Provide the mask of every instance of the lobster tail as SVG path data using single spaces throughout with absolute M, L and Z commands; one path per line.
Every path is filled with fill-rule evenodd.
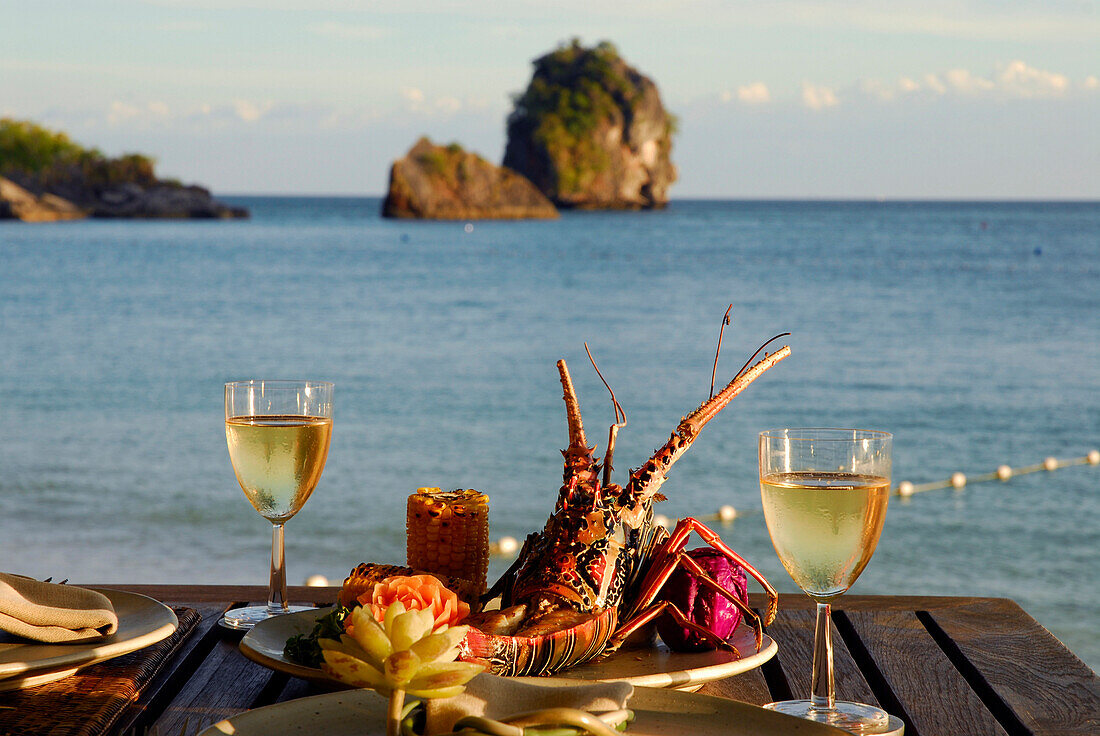
M 753 381 L 777 363 L 789 356 L 791 351 L 789 346 L 784 346 L 772 354 L 767 354 L 755 364 L 740 371 L 722 391 L 705 401 L 694 411 L 682 419 L 666 444 L 657 450 L 648 461 L 632 473 L 625 490 L 626 501 L 644 500 L 654 497 L 663 483 L 670 468 L 689 447 L 703 427 Z

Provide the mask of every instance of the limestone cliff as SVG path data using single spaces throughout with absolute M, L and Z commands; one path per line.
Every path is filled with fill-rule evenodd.
M 421 138 L 404 157 L 392 165 L 388 194 L 383 204 L 383 216 L 399 218 L 454 219 L 462 220 L 485 219 L 543 219 L 557 217 L 557 211 L 550 202 L 530 181 L 513 171 L 495 165 L 455 144 L 445 147 L 436 145 L 426 138 Z
M 668 201 L 668 189 L 678 176 L 669 156 L 675 120 L 663 107 L 656 85 L 621 59 L 615 47 L 606 41 L 592 48 L 584 48 L 576 40 L 534 61 L 534 74 L 525 92 L 517 97 L 507 124 L 507 144 L 503 164 L 525 175 L 560 208 L 633 209 L 663 207 Z

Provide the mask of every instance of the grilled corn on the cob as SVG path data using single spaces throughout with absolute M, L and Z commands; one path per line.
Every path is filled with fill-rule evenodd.
M 485 590 L 489 553 L 488 520 L 488 496 L 468 488 L 445 493 L 438 488 L 421 488 L 409 497 L 407 508 L 407 564 L 411 567 L 439 575 L 471 581 L 479 594 Z

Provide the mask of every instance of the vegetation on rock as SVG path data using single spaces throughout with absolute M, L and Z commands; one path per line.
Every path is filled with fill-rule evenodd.
M 145 185 L 159 183 L 174 186 L 182 186 L 179 182 L 158 180 L 154 172 L 155 160 L 140 154 L 126 154 L 112 159 L 97 149 L 84 147 L 73 141 L 63 132 L 53 131 L 32 122 L 5 118 L 0 120 L 0 175 L 32 184 L 31 189 L 48 192 L 52 186 L 65 183 L 77 176 L 88 186 L 103 188 L 126 183 Z

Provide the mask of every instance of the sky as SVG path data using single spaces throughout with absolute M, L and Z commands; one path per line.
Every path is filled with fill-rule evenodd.
M 586 45 L 609 39 L 628 62 L 655 81 L 666 107 L 680 119 L 671 154 L 680 174 L 671 197 L 767 198 L 1100 199 L 1100 0 L 631 0 L 484 0 L 467 2 L 412 0 L 0 0 L 0 117 L 26 118 L 66 131 L 73 139 L 111 154 L 137 151 L 157 158 L 159 174 L 209 186 L 218 194 L 383 194 L 391 165 L 423 134 L 441 143 L 457 142 L 496 163 L 502 159 L 510 100 L 530 82 L 532 60 L 576 36 Z

